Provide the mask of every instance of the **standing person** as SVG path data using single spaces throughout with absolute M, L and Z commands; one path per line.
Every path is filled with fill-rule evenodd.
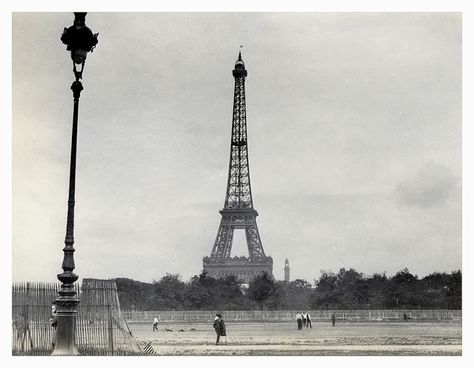
M 53 329 L 52 344 L 53 350 L 55 347 L 57 335 L 56 328 L 57 330 L 57 307 L 55 303 L 54 302 L 51 308 L 51 311 L 50 324 Z
M 298 330 L 301 330 L 302 328 L 302 316 L 300 312 L 298 311 L 297 310 L 296 316 L 297 326 Z
M 336 317 L 334 313 L 332 313 L 331 316 L 332 326 L 335 327 Z
M 158 331 L 158 318 L 156 317 L 154 317 L 153 324 L 153 332 Z
M 309 325 L 309 328 L 312 328 L 311 321 L 311 317 L 308 311 L 305 315 L 306 317 L 306 327 L 307 329 Z
M 306 313 L 304 311 L 302 314 L 302 327 L 306 327 L 307 319 Z
M 216 316 L 213 323 L 213 326 L 215 330 L 217 337 L 216 341 L 216 345 L 220 344 L 219 343 L 220 338 L 221 334 L 221 329 L 222 327 L 220 319 L 220 314 L 216 314 Z
M 227 343 L 226 332 L 226 328 L 224 320 L 221 314 L 219 314 L 220 324 L 220 335 L 225 337 L 226 345 Z

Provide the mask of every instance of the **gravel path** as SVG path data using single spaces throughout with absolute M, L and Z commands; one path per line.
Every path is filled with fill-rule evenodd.
M 153 334 L 151 324 L 129 323 L 132 332 L 142 346 L 151 341 L 157 355 L 461 355 L 462 351 L 461 322 L 437 322 L 433 323 L 399 322 L 339 323 L 334 328 L 328 323 L 315 323 L 311 329 L 296 330 L 296 323 L 284 322 L 279 323 L 271 322 L 234 323 L 229 320 L 226 324 L 227 330 L 227 344 L 215 346 L 215 334 L 211 323 L 164 323 L 159 326 L 159 332 Z

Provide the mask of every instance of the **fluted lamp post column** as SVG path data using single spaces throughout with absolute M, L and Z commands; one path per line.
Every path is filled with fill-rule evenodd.
M 52 355 L 79 355 L 75 340 L 77 308 L 79 301 L 74 285 L 78 278 L 74 271 L 75 267 L 74 258 L 74 215 L 77 137 L 79 98 L 83 87 L 81 81 L 87 53 L 93 50 L 98 42 L 97 37 L 85 24 L 86 13 L 76 12 L 73 25 L 64 29 L 61 40 L 67 47 L 71 54 L 75 79 L 71 86 L 74 101 L 72 135 L 70 165 L 69 188 L 67 219 L 64 255 L 62 266 L 63 272 L 57 275 L 61 285 L 56 301 L 57 309 L 57 325 L 55 346 Z

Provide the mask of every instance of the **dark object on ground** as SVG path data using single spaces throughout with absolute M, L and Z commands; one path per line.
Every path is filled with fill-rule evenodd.
M 174 330 L 166 328 L 165 329 L 166 331 L 171 332 Z
M 142 349 L 146 356 L 147 355 L 156 355 L 156 351 L 153 349 L 152 344 L 151 342 L 150 342 L 146 344 Z

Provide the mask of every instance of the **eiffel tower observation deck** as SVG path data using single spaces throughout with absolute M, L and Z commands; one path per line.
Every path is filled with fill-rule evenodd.
M 240 52 L 233 73 L 235 81 L 233 111 L 232 131 L 229 166 L 226 195 L 223 209 L 219 211 L 222 217 L 210 257 L 203 257 L 203 269 L 210 277 L 221 278 L 234 274 L 241 282 L 247 282 L 266 271 L 272 278 L 273 259 L 265 254 L 262 244 L 256 221 L 258 213 L 253 206 L 248 157 L 246 111 L 245 88 L 245 79 L 248 75 Z M 248 252 L 248 256 L 231 257 L 234 232 L 237 228 L 245 231 Z

